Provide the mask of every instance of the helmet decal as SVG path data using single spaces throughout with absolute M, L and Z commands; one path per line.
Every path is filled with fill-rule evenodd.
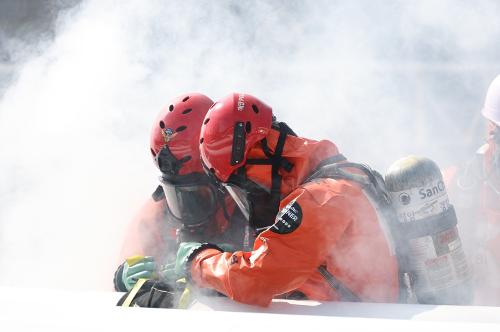
M 176 97 L 172 101 L 162 108 L 153 125 L 150 137 L 150 150 L 155 164 L 167 174 L 176 174 L 181 176 L 192 173 L 203 173 L 199 155 L 199 132 L 205 116 L 209 108 L 213 103 L 211 99 L 204 95 L 197 93 L 190 93 Z M 169 170 L 168 167 L 174 166 L 161 159 L 168 156 L 163 153 L 161 158 L 158 158 L 161 150 L 168 146 L 172 160 L 183 161 L 182 167 Z
M 245 95 L 243 94 L 239 94 L 238 100 L 237 103 L 237 110 L 240 111 L 240 112 L 244 110 L 245 104 L 244 99 Z
M 174 132 L 173 129 L 169 128 L 166 128 L 161 131 L 165 144 L 166 144 L 171 140 L 174 138 L 177 133 Z

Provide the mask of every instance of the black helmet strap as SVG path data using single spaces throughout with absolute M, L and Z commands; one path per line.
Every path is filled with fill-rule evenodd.
M 294 165 L 282 156 L 286 138 L 290 133 L 289 127 L 285 125 L 278 125 L 279 137 L 274 150 L 274 153 L 272 153 L 265 138 L 260 141 L 263 151 L 267 158 L 265 159 L 247 159 L 246 163 L 250 165 L 271 165 L 272 169 L 271 170 L 271 200 L 270 204 L 273 208 L 274 216 L 277 215 L 281 198 L 281 187 L 282 177 L 279 173 L 280 168 L 282 168 L 289 173 L 292 169 Z M 246 179 L 246 174 L 244 175 L 238 172 L 240 176 L 244 176 Z M 244 173 L 244 166 L 240 170 Z
M 178 175 L 179 171 L 184 163 L 190 160 L 192 156 L 186 156 L 178 160 L 172 153 L 167 145 L 164 145 L 155 158 L 157 164 L 160 170 L 165 177 L 169 178 Z

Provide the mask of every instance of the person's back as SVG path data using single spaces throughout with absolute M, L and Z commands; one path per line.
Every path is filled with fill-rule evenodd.
M 398 267 L 395 256 L 391 253 L 388 240 L 382 229 L 379 217 L 373 205 L 357 183 L 345 180 L 319 179 L 299 187 L 296 191 L 304 190 L 309 197 L 310 205 L 307 210 L 315 211 L 313 227 L 318 235 L 315 239 L 310 239 L 316 244 L 329 249 L 324 254 L 326 267 L 342 284 L 355 293 L 362 301 L 373 302 L 395 302 L 398 298 Z M 298 289 L 310 298 L 324 300 L 342 300 L 342 295 L 334 292 L 319 273 L 315 272 L 307 282 Z

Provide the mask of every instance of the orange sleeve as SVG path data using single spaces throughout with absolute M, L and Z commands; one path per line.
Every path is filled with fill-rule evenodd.
M 296 289 L 308 279 L 320 264 L 325 261 L 328 251 L 329 242 L 336 238 L 340 237 L 348 222 L 342 197 L 338 196 L 337 204 L 326 204 L 331 200 L 327 198 L 322 202 L 314 199 L 312 193 L 302 187 L 293 192 L 280 203 L 280 211 L 273 226 L 259 235 L 254 244 L 254 250 L 250 252 L 223 253 L 210 249 L 203 251 L 195 257 L 191 266 L 191 273 L 194 283 L 201 287 L 212 288 L 239 302 L 264 306 L 268 305 L 274 296 Z M 331 225 L 337 228 L 335 232 L 338 236 L 327 234 L 333 231 Z M 321 198 L 329 193 L 313 193 Z
M 166 202 L 163 200 L 156 202 L 150 197 L 143 205 L 128 226 L 120 254 L 120 260 L 118 264 L 122 263 L 124 259 L 133 255 L 143 255 L 154 256 L 157 261 L 161 262 L 166 254 L 168 242 L 175 242 L 175 230 L 169 230 L 164 211 Z

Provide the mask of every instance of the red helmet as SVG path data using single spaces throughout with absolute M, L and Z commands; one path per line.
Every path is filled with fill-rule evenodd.
M 271 107 L 255 97 L 247 94 L 232 93 L 214 104 L 209 110 L 202 125 L 200 136 L 200 152 L 204 164 L 221 182 L 226 182 L 232 173 L 246 163 L 248 151 L 259 141 L 266 137 L 272 125 L 273 117 Z
M 203 169 L 201 165 L 199 153 L 199 132 L 204 118 L 213 101 L 206 96 L 198 93 L 192 93 L 177 97 L 169 104 L 163 108 L 155 121 L 151 132 L 150 143 L 150 150 L 157 166 L 159 167 L 162 172 L 173 176 L 178 175 L 186 175 L 194 172 L 203 173 Z M 159 158 L 160 152 L 165 146 L 174 158 L 171 160 Z
M 199 144 L 199 132 L 204 118 L 213 101 L 204 95 L 196 93 L 191 93 L 176 98 L 167 106 L 163 108 L 154 123 L 151 134 L 150 149 L 156 164 L 162 173 L 160 181 L 170 214 L 174 219 L 186 227 L 197 227 L 208 223 L 216 211 L 218 199 L 216 188 L 204 172 L 200 159 Z

